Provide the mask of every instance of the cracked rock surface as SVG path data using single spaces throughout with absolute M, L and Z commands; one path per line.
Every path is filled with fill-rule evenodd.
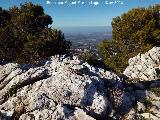
M 130 78 L 139 78 L 143 81 L 145 81 L 145 83 L 139 83 L 129 84 L 122 80 L 114 73 L 103 69 L 94 67 L 85 62 L 81 61 L 75 56 L 55 56 L 51 57 L 47 60 L 42 61 L 39 65 L 35 66 L 26 64 L 8 63 L 0 65 L 0 120 L 118 120 L 122 119 L 126 117 L 128 120 L 145 118 L 147 119 L 151 116 L 156 120 L 158 120 L 160 116 L 160 105 L 158 101 L 160 101 L 160 97 L 158 96 L 152 91 L 146 90 L 149 88 L 156 87 L 160 85 L 159 77 L 159 73 L 156 71 L 159 69 L 160 57 L 160 48 L 155 47 L 145 54 L 139 55 L 129 60 L 129 65 L 124 72 L 125 75 Z M 136 69 L 143 70 L 137 73 Z M 147 67 L 148 70 L 144 70 L 143 67 Z M 149 81 L 146 85 L 146 79 L 148 81 Z M 146 106 L 147 103 L 151 106 Z M 154 79 L 154 82 L 150 81 Z
M 15 119 L 22 119 L 26 120 L 33 119 L 39 120 L 40 119 L 49 119 L 47 120 L 56 119 L 82 119 L 87 120 L 97 118 L 105 118 L 108 108 L 108 100 L 106 96 L 107 92 L 104 86 L 104 82 L 101 80 L 107 77 L 110 79 L 117 80 L 120 78 L 113 73 L 108 71 L 105 74 L 105 71 L 101 69 L 92 67 L 92 66 L 79 60 L 75 57 L 71 58 L 62 56 L 55 56 L 44 62 L 44 60 L 39 67 L 25 65 L 21 65 L 14 63 L 9 63 L 1 66 L 0 73 L 0 109 L 2 116 L 7 119 L 12 119 L 13 115 Z
M 127 119 L 136 120 L 160 120 L 160 77 L 160 47 L 153 47 L 153 48 L 144 54 L 138 54 L 138 55 L 134 57 L 129 59 L 128 64 L 129 62 L 129 66 L 125 69 L 124 74 L 125 75 L 130 79 L 139 81 L 139 83 L 135 84 L 135 88 L 136 87 L 140 89 L 134 90 L 130 93 L 135 96 L 136 102 L 136 107 L 132 108 L 128 114 Z
M 144 81 L 145 80 L 149 81 L 150 80 L 157 80 L 160 76 L 160 47 L 153 47 L 153 48 L 144 54 L 138 54 L 138 55 L 134 57 L 129 59 L 128 64 L 129 62 L 129 66 L 125 69 L 124 74 L 125 75 L 131 79 L 135 79 L 138 78 Z

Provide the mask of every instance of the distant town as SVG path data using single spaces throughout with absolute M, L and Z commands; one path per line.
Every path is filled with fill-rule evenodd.
M 71 27 L 61 28 L 62 32 L 64 32 L 65 38 L 67 40 L 72 42 L 72 47 L 70 48 L 80 52 L 81 51 L 91 50 L 92 52 L 96 52 L 97 50 L 96 48 L 99 43 L 104 40 L 111 40 L 112 38 L 112 31 L 111 27 L 103 27 L 100 26 L 96 27 Z

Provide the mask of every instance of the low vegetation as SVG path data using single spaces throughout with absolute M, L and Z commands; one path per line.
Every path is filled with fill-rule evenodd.
M 156 96 L 160 97 L 160 88 L 151 88 L 151 90 L 150 91 L 154 93 Z
M 104 63 L 100 58 L 99 60 L 99 57 L 94 53 L 88 50 L 89 51 L 85 51 L 78 54 L 78 58 L 82 60 L 95 67 L 97 67 L 105 69 L 110 70 Z

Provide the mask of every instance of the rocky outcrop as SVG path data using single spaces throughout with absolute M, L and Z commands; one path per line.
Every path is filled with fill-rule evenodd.
M 153 48 L 144 54 L 138 54 L 138 55 L 134 57 L 129 59 L 128 64 L 129 62 L 129 66 L 125 69 L 124 74 L 125 75 L 131 79 L 135 79 L 137 78 L 144 81 L 145 80 L 155 80 L 160 79 L 160 47 L 153 47 Z
M 149 119 L 155 120 L 159 120 L 160 118 L 160 105 L 159 100 L 160 102 L 160 97 L 155 95 L 152 91 L 148 90 L 136 90 L 136 91 L 132 93 L 137 94 L 135 97 L 136 100 L 137 98 L 135 106 L 126 114 L 126 119 L 129 120 L 151 120 Z
M 138 55 L 134 57 L 129 59 L 128 64 L 129 62 L 129 66 L 125 69 L 124 74 L 126 76 L 134 83 L 130 84 L 134 89 L 135 90 L 130 93 L 135 96 L 136 102 L 136 104 L 134 108 L 132 108 L 128 114 L 127 119 L 132 119 L 136 120 L 147 119 L 159 120 L 160 118 L 160 105 L 159 103 L 160 99 L 160 95 L 156 93 L 160 93 L 160 47 L 153 47 L 153 48 L 144 54 L 138 54 Z
M 111 72 L 98 68 L 93 67 L 86 63 L 79 60 L 75 57 L 55 56 L 46 61 L 41 62 L 39 66 L 23 65 L 12 63 L 5 64 L 1 66 L 0 73 L 0 110 L 4 118 L 8 119 L 12 119 L 13 116 L 16 119 L 37 119 L 35 120 L 44 119 L 87 119 L 102 119 L 106 118 L 106 116 L 112 109 L 109 103 L 109 99 L 107 96 L 107 89 L 105 85 L 106 84 L 109 86 L 115 86 L 113 88 L 122 87 L 119 77 L 115 74 Z M 118 106 L 122 105 L 121 101 L 127 98 L 123 103 L 123 105 L 130 100 L 127 95 L 124 91 L 122 91 Z M 113 94 L 114 99 L 115 102 L 117 94 Z M 112 93 L 116 93 L 115 91 L 109 91 Z M 129 102 L 129 106 L 131 106 L 132 102 Z
M 63 119 L 70 120 L 95 120 L 95 119 L 86 114 L 83 110 L 76 107 L 75 106 L 75 110 L 72 110 L 66 107 L 61 105 L 57 105 L 56 108 L 56 110 L 55 111 L 46 109 L 44 109 L 40 111 L 41 110 L 36 110 L 32 112 L 28 113 L 22 114 L 19 119 L 22 120 L 30 120 L 34 119 L 38 120 L 42 119 L 40 120 L 52 120 L 50 119 L 55 120 Z
M 158 75 L 157 69 L 160 62 L 159 51 L 160 49 L 155 47 L 151 50 L 145 54 L 140 57 L 137 56 L 129 60 L 130 66 L 125 69 L 124 74 L 132 79 L 134 78 L 138 78 L 145 81 L 145 83 L 129 83 L 124 81 L 124 79 L 120 79 L 117 75 L 112 72 L 103 70 L 103 69 L 94 67 L 85 62 L 81 61 L 77 57 L 73 56 L 55 56 L 51 57 L 47 60 L 43 61 L 36 66 L 25 64 L 8 63 L 6 64 L 0 65 L 0 120 L 33 120 L 31 119 L 40 120 L 97 120 L 109 120 L 107 119 L 116 120 L 125 119 L 132 120 L 133 118 L 136 120 L 143 118 L 147 119 L 151 117 L 158 120 L 160 116 L 160 105 L 158 101 L 160 101 L 159 96 L 154 93 L 153 90 L 148 90 L 148 88 L 156 87 L 158 83 L 157 81 Z M 145 75 L 147 75 L 147 79 L 144 75 L 140 76 L 141 72 L 137 74 L 133 74 L 136 70 L 138 65 L 141 65 L 146 64 L 149 70 L 144 70 Z M 146 58 L 147 55 L 153 55 L 147 60 L 141 58 Z M 154 82 L 150 81 L 151 78 Z M 153 87 L 146 87 L 151 86 Z

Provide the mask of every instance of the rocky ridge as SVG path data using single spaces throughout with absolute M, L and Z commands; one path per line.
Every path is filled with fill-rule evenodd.
M 129 83 L 125 82 L 122 78 L 118 77 L 115 73 L 98 68 L 92 66 L 87 63 L 80 60 L 75 56 L 55 56 L 51 57 L 47 60 L 41 62 L 38 66 L 34 66 L 25 64 L 21 65 L 16 63 L 9 63 L 0 65 L 0 120 L 8 120 L 12 119 L 17 120 L 33 120 L 31 119 L 40 120 L 57 120 L 61 119 L 66 120 L 93 120 L 98 119 L 102 120 L 109 119 L 114 120 L 121 119 L 129 119 L 127 120 L 146 118 L 152 117 L 153 119 L 158 120 L 160 116 L 160 105 L 158 101 L 160 100 L 157 94 L 150 90 L 152 88 L 158 87 L 159 83 L 160 57 L 160 48 L 155 47 L 149 51 L 145 54 L 139 55 L 129 60 L 129 65 L 124 72 L 124 75 L 131 79 L 140 79 L 137 83 Z M 139 73 L 136 77 L 134 74 L 139 66 L 143 67 L 145 63 L 148 70 L 144 71 L 139 71 Z M 139 75 L 145 73 L 145 77 Z M 150 58 L 148 61 L 148 55 Z M 147 58 L 146 60 L 141 58 Z M 148 83 L 146 88 L 146 82 Z

